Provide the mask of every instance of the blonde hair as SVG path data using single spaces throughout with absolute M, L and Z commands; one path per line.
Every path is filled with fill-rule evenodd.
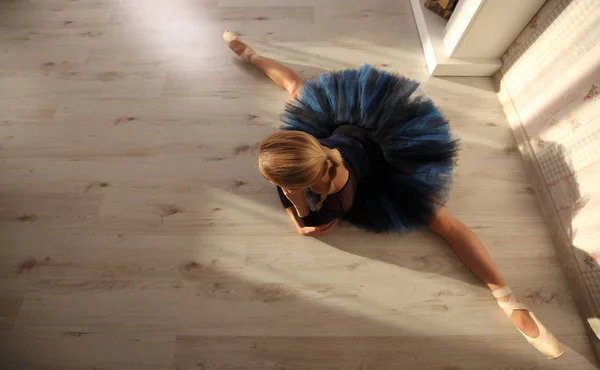
M 325 151 L 316 138 L 306 133 L 298 131 L 282 131 L 265 138 L 260 146 L 258 162 L 260 172 L 268 180 L 284 188 L 291 190 L 301 190 L 313 186 L 328 173 L 329 177 L 328 191 L 331 188 L 333 180 L 336 176 L 338 167 L 342 166 L 343 162 L 340 152 L 336 149 Z M 326 191 L 325 194 L 321 194 L 321 200 L 317 206 L 319 209 L 328 195 Z

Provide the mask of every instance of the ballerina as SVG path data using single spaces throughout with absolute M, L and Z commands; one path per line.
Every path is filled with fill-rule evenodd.
M 346 70 L 325 74 L 306 82 L 294 71 L 275 61 L 259 55 L 230 31 L 225 31 L 224 39 L 236 54 L 247 62 L 259 68 L 277 84 L 287 90 L 291 99 L 284 114 L 282 130 L 266 138 L 261 144 L 258 157 L 259 170 L 265 178 L 275 185 L 282 203 L 299 233 L 308 236 L 324 236 L 342 219 L 370 232 L 395 232 L 403 234 L 425 226 L 442 236 L 463 263 L 488 286 L 496 300 L 516 327 L 535 348 L 550 358 L 560 357 L 564 352 L 556 338 L 511 291 L 477 235 L 444 208 L 452 181 L 452 172 L 457 151 L 457 140 L 452 137 L 447 121 L 430 100 L 419 93 L 417 82 L 379 70 L 367 65 L 357 70 Z

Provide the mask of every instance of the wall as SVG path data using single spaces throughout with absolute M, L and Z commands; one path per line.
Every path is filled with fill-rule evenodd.
M 504 65 L 494 78 L 500 82 L 507 101 L 502 103 L 511 105 L 524 134 L 525 152 L 530 153 L 538 167 L 544 192 L 549 195 L 557 225 L 563 229 L 557 231 L 565 234 L 574 254 L 577 268 L 581 274 L 596 307 L 596 312 L 600 312 L 600 216 L 600 0 L 548 0 L 502 57 Z
M 528 22 L 544 4 L 546 0 L 461 0 L 458 4 L 446 27 L 447 32 L 444 38 L 447 54 L 455 58 L 500 58 L 502 54 Z

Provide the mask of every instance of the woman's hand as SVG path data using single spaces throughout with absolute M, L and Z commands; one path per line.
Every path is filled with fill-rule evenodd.
M 337 218 L 327 224 L 316 226 L 304 226 L 302 221 L 294 207 L 290 207 L 285 209 L 296 228 L 299 233 L 304 236 L 323 236 L 327 234 L 334 228 L 337 223 Z
M 299 233 L 304 236 L 313 236 L 311 237 L 320 236 L 324 236 L 328 234 L 334 227 L 337 223 L 337 220 L 334 220 L 328 224 L 314 227 L 301 226 L 296 223 L 296 226 Z

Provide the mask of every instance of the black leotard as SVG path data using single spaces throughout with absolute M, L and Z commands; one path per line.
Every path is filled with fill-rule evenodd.
M 317 226 L 327 224 L 345 214 L 352 206 L 358 183 L 362 178 L 366 176 L 371 172 L 372 168 L 367 144 L 359 139 L 363 137 L 355 132 L 342 133 L 346 130 L 336 130 L 333 135 L 328 138 L 318 140 L 323 146 L 340 151 L 345 166 L 349 172 L 349 176 L 347 182 L 338 192 L 329 195 L 323 203 L 321 208 L 316 210 L 314 205 L 320 201 L 320 195 L 314 194 L 308 188 L 305 192 L 305 196 L 308 204 L 311 210 L 308 216 L 302 218 L 303 226 Z M 277 187 L 279 196 L 282 203 L 285 208 L 293 207 L 293 203 L 287 198 L 280 187 Z

